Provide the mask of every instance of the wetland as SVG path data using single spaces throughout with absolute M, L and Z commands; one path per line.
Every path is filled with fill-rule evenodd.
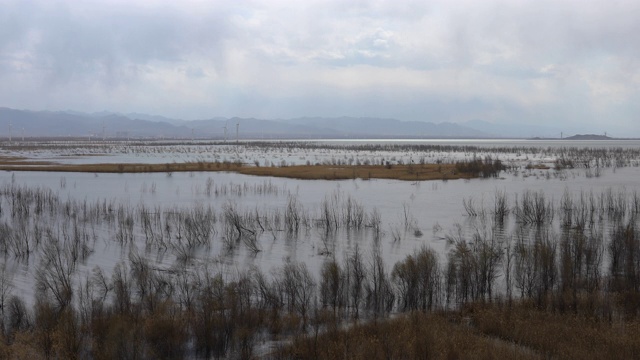
M 35 142 L 3 144 L 0 178 L 0 254 L 3 260 L 0 288 L 3 345 L 0 351 L 8 357 L 108 358 L 331 357 L 332 351 L 363 359 L 368 353 L 335 340 L 360 334 L 373 334 L 382 340 L 376 353 L 406 358 L 422 352 L 402 345 L 391 328 L 404 321 L 426 322 L 446 333 L 478 340 L 466 357 L 510 351 L 528 357 L 560 356 L 558 345 L 519 330 L 539 316 L 561 323 L 569 316 L 577 323 L 596 321 L 603 328 L 636 327 L 640 286 L 640 242 L 637 231 L 640 208 L 640 142 L 565 142 L 497 141 L 488 142 L 314 141 L 221 143 L 211 142 Z M 451 345 L 426 332 L 412 343 L 434 349 L 434 357 L 450 356 Z M 620 354 L 634 353 L 638 345 L 628 340 Z M 503 328 L 490 320 L 511 313 Z

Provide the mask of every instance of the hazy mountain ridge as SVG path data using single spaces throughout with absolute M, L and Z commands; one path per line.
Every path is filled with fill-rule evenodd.
M 191 135 L 191 129 L 184 126 L 173 125 L 165 122 L 134 119 L 112 112 L 104 112 L 91 114 L 69 111 L 39 111 L 19 110 L 7 108 L 0 108 L 0 133 L 4 137 L 10 136 L 9 129 L 12 136 L 17 137 L 23 134 L 28 137 L 104 137 L 157 137 L 161 136 L 174 137 L 183 137 Z
M 559 128 L 527 124 L 515 124 L 493 123 L 477 119 L 462 123 L 464 126 L 480 130 L 492 134 L 500 134 L 500 137 L 517 138 L 547 137 L 550 138 L 559 138 L 563 130 Z M 572 129 L 565 129 L 566 132 Z
M 331 118 L 308 117 L 293 119 L 283 121 L 292 124 L 312 126 L 321 129 L 330 129 L 336 131 L 346 137 L 352 136 L 361 137 L 373 137 L 377 136 L 392 137 L 490 137 L 491 134 L 468 127 L 451 123 L 443 123 L 437 124 L 430 122 L 406 121 L 384 118 L 370 118 L 366 117 L 358 118 L 347 117 Z
M 240 138 L 262 139 L 279 138 L 477 138 L 508 137 L 509 135 L 495 131 L 496 128 L 489 126 L 470 126 L 466 124 L 407 121 L 385 118 L 357 117 L 337 117 L 333 118 L 313 117 L 268 120 L 251 118 L 215 118 L 200 120 L 186 120 L 172 119 L 161 116 L 134 113 L 124 114 L 106 111 L 91 113 L 85 113 L 74 111 L 35 111 L 0 108 L 0 133 L 4 137 L 9 136 L 9 124 L 11 124 L 11 135 L 17 137 L 24 132 L 25 136 L 52 137 L 68 136 L 79 137 L 109 137 L 154 138 L 163 137 L 186 138 L 208 138 L 223 139 L 225 135 L 229 139 L 235 139 L 237 129 Z M 476 121 L 475 125 L 489 124 Z

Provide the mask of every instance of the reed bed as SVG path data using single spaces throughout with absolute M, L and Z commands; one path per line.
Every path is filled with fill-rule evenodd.
M 211 172 L 219 171 L 234 172 L 247 175 L 281 177 L 287 178 L 319 180 L 370 179 L 389 179 L 419 181 L 428 180 L 443 180 L 468 179 L 481 176 L 487 177 L 498 173 L 505 168 L 479 167 L 462 162 L 452 164 L 384 165 L 308 165 L 273 167 L 246 166 L 236 162 L 198 162 L 154 164 L 79 164 L 75 165 L 63 164 L 15 162 L 0 162 L 0 170 L 21 171 L 108 173 L 142 173 L 163 172 L 167 173 L 204 171 Z

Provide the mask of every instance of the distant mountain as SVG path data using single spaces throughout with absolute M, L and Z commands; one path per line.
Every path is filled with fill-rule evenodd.
M 139 113 L 128 113 L 123 115 L 130 119 L 135 120 L 145 120 L 155 122 L 164 122 L 176 125 L 183 125 L 186 120 L 174 119 L 156 115 L 151 115 Z
M 304 126 L 310 126 L 316 128 L 322 132 L 331 132 L 340 137 L 348 138 L 351 137 L 379 137 L 390 138 L 397 137 L 420 138 L 430 138 L 443 137 L 447 138 L 460 137 L 485 138 L 490 136 L 488 133 L 457 124 L 451 123 L 443 123 L 437 124 L 429 122 L 407 121 L 401 121 L 393 119 L 373 118 L 355 118 L 351 117 L 329 118 L 321 118 L 309 117 L 288 120 L 284 120 L 285 123 Z
M 235 118 L 225 119 L 200 120 L 185 122 L 185 126 L 187 126 L 195 129 L 197 133 L 206 134 L 210 134 L 215 137 L 224 137 L 226 126 L 227 136 L 228 139 L 235 139 L 237 130 L 241 138 L 263 139 L 278 138 L 318 138 L 326 136 L 333 137 L 337 135 L 336 131 L 329 129 L 321 129 L 311 126 L 293 124 L 289 124 L 280 120 L 266 120 L 251 118 Z
M 18 110 L 6 108 L 0 108 L 0 134 L 4 137 L 8 137 L 10 129 L 14 137 L 20 136 L 24 133 L 26 137 L 87 137 L 91 136 L 100 137 L 158 137 L 162 136 L 171 137 L 183 137 L 191 135 L 191 129 L 181 126 L 177 126 L 164 122 L 156 122 L 144 120 L 133 120 L 121 115 L 105 112 L 98 115 L 66 111 L 53 112 L 49 111 L 38 111 Z
M 558 128 L 535 125 L 523 124 L 516 124 L 492 123 L 481 120 L 473 120 L 462 123 L 464 126 L 478 130 L 496 137 L 517 138 L 530 138 L 534 137 L 553 138 L 559 138 L 563 130 Z M 566 132 L 569 129 L 565 129 Z
M 11 135 L 18 137 L 23 133 L 29 137 L 85 137 L 156 138 L 160 137 L 175 138 L 205 138 L 224 139 L 226 127 L 226 139 L 235 139 L 237 130 L 241 139 L 304 138 L 481 138 L 495 137 L 498 133 L 461 124 L 403 121 L 392 119 L 343 117 L 333 118 L 309 117 L 290 119 L 267 120 L 251 118 L 216 118 L 201 120 L 181 120 L 152 115 L 136 113 L 122 114 L 106 111 L 88 114 L 69 110 L 65 111 L 35 111 L 0 108 L 0 137 L 7 137 L 11 126 Z

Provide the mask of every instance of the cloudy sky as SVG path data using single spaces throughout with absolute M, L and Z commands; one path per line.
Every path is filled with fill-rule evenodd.
M 452 0 L 310 0 L 250 1 L 0 0 L 0 106 L 22 109 L 141 112 L 185 119 L 223 117 L 289 118 L 303 116 L 366 116 L 438 122 L 458 122 L 479 119 L 496 123 L 537 124 L 595 132 L 608 131 L 616 136 L 640 135 L 640 1 Z

